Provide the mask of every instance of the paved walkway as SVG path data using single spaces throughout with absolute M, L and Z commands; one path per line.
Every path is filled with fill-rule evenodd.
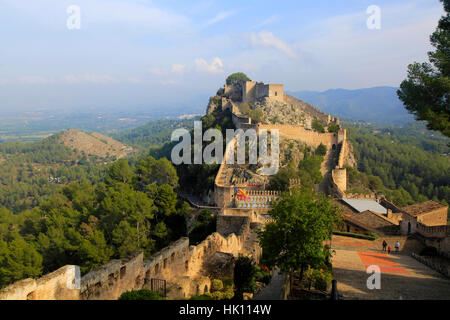
M 280 273 L 279 270 L 275 270 L 270 283 L 264 288 L 255 296 L 254 300 L 282 300 L 283 294 L 283 287 L 285 280 L 285 275 L 284 273 Z
M 338 280 L 338 290 L 344 299 L 383 299 L 396 300 L 401 299 L 406 300 L 429 299 L 450 299 L 450 280 L 443 277 L 441 274 L 422 264 L 407 254 L 397 254 L 393 253 L 389 254 L 376 249 L 373 242 L 365 240 L 360 240 L 356 241 L 351 238 L 347 238 L 348 240 L 339 239 L 339 246 L 334 247 L 335 253 L 332 259 L 334 279 Z M 367 267 L 374 264 L 380 268 L 381 282 L 381 288 L 371 290 L 367 288 L 367 281 L 371 274 L 366 273 Z

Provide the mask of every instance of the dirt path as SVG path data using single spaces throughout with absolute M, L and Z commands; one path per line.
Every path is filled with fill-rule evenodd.
M 450 299 L 450 280 L 445 278 L 437 272 L 422 264 L 407 254 L 387 254 L 378 249 L 378 245 L 370 241 L 362 240 L 355 241 L 355 239 L 349 238 L 345 242 L 341 236 L 340 243 L 334 247 L 335 253 L 332 258 L 333 270 L 333 276 L 338 282 L 338 290 L 344 299 L 385 299 L 394 300 L 401 299 L 405 300 L 428 299 Z M 372 265 L 377 265 L 380 269 L 381 288 L 369 290 L 367 286 L 367 281 L 371 274 L 366 273 L 367 267 Z

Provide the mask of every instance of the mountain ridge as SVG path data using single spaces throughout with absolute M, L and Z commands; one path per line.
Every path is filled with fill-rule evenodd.
M 311 90 L 287 92 L 289 94 L 304 101 L 313 105 L 323 111 L 344 119 L 378 123 L 403 124 L 414 121 L 413 116 L 409 114 L 397 96 L 396 92 L 399 88 L 387 86 L 378 86 L 376 87 L 357 89 L 342 89 L 344 88 L 329 89 L 325 91 L 311 91 Z

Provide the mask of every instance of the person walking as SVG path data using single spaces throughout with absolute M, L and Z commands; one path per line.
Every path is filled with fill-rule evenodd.
M 391 251 L 391 247 L 389 246 L 388 246 L 388 253 L 389 255 Z
M 398 253 L 399 252 L 400 244 L 398 240 L 397 240 L 395 244 L 395 252 Z
M 382 245 L 383 249 L 381 250 L 386 251 L 387 243 L 384 239 Z

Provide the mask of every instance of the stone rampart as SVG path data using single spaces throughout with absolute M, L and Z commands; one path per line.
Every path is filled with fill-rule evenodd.
M 203 265 L 207 260 L 212 258 L 216 252 L 224 252 L 237 256 L 242 250 L 246 237 L 250 231 L 250 219 L 243 216 L 240 225 L 233 228 L 234 233 L 224 236 L 216 232 L 209 236 L 196 246 L 189 245 L 189 238 L 182 238 L 152 256 L 147 260 L 143 260 L 143 254 L 140 252 L 128 259 L 114 260 L 80 278 L 76 276 L 77 266 L 65 266 L 36 280 L 32 279 L 26 279 L 15 283 L 0 291 L 0 300 L 114 300 L 119 298 L 121 294 L 127 291 L 145 288 L 151 289 L 151 279 L 162 279 L 167 281 L 168 286 L 177 290 L 168 295 L 172 298 L 182 298 L 197 294 L 202 294 L 205 288 L 210 287 L 210 281 L 203 273 Z

